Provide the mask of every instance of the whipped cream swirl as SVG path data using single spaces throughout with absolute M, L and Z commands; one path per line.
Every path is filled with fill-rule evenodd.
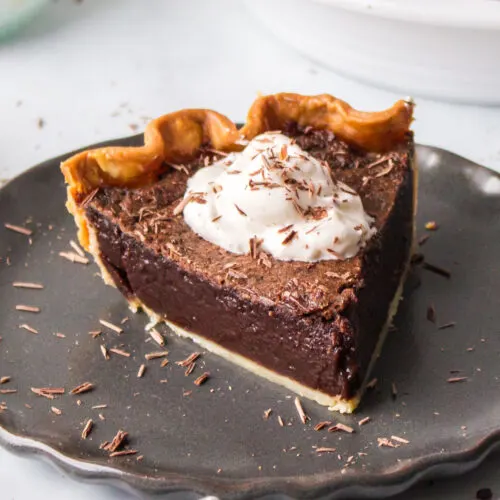
M 254 138 L 241 153 L 231 153 L 225 158 L 199 170 L 189 179 L 185 196 L 179 207 L 183 212 L 186 223 L 203 238 L 231 252 L 239 254 L 248 253 L 254 254 L 261 250 L 280 260 L 311 261 L 345 259 L 355 256 L 375 232 L 372 218 L 365 213 L 361 199 L 358 194 L 345 184 L 335 180 L 327 163 L 315 158 L 300 148 L 293 139 L 279 133 L 269 132 Z

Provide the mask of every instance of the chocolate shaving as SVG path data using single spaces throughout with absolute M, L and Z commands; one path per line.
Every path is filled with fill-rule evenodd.
M 120 327 L 110 322 L 105 320 L 99 319 L 99 323 L 104 326 L 110 329 L 119 334 L 123 333 L 123 329 Z
M 330 421 L 323 421 L 318 423 L 314 426 L 314 430 L 316 431 L 319 431 L 332 424 L 331 423 Z
M 205 148 L 205 150 L 216 155 L 223 157 L 226 157 L 230 154 L 225 152 L 210 148 Z M 216 161 L 215 157 L 214 160 L 215 161 Z
M 283 239 L 282 244 L 282 245 L 286 245 L 292 241 L 293 239 L 297 237 L 298 232 L 293 230 Z
M 98 192 L 100 188 L 96 188 L 86 195 L 84 199 L 80 202 L 80 206 L 83 208 L 85 208 L 94 198 Z
M 299 398 L 295 397 L 294 403 L 298 414 L 300 419 L 303 424 L 306 424 L 307 420 L 309 420 L 309 418 L 305 412 L 303 408 L 302 404 Z
M 111 458 L 125 456 L 131 455 L 135 455 L 139 452 L 136 450 L 121 450 L 123 451 L 118 451 L 110 453 L 109 457 Z
M 229 269 L 227 272 L 227 276 L 236 279 L 248 279 L 248 276 L 244 273 L 237 271 L 233 269 Z
M 7 383 L 11 380 L 11 377 L 9 376 L 2 376 L 4 377 L 0 377 L 0 385 Z
M 315 449 L 316 453 L 331 453 L 336 452 L 336 448 L 328 447 L 319 447 Z
M 38 334 L 39 332 L 35 329 L 27 324 L 23 324 L 19 325 L 19 328 L 26 330 L 31 333 L 34 334 Z
M 58 408 L 53 406 L 51 408 L 52 413 L 53 413 L 59 416 L 62 415 L 62 411 Z
M 395 441 L 399 443 L 405 444 L 409 444 L 409 441 L 403 438 L 393 435 L 391 437 L 392 442 L 393 441 Z
M 122 430 L 119 430 L 110 443 L 102 448 L 111 453 L 115 453 L 125 442 L 128 436 L 128 433 Z
M 376 174 L 371 177 L 374 178 L 378 178 L 387 175 L 393 170 L 394 166 L 394 162 L 391 161 L 393 160 L 389 160 L 389 165 Z
M 100 349 L 103 356 L 105 360 L 109 360 L 110 358 L 110 357 L 106 348 L 104 345 L 100 345 Z
M 281 147 L 279 155 L 279 159 L 282 161 L 287 161 L 288 159 L 288 154 L 287 145 L 285 144 L 284 143 Z
M 340 423 L 338 423 L 328 428 L 328 432 L 336 432 L 340 431 L 345 432 L 350 434 L 355 432 L 353 428 L 344 424 Z
M 292 199 L 292 203 L 295 209 L 299 214 L 302 217 L 304 217 L 305 214 L 303 210 L 296 200 Z
M 223 190 L 223 186 L 222 185 L 213 183 L 214 184 L 211 184 L 212 191 L 216 194 L 222 191 Z
M 157 352 L 153 352 L 145 354 L 145 359 L 148 360 L 152 360 L 166 357 L 168 355 L 168 351 L 155 351 Z
M 254 176 L 262 173 L 263 169 L 263 167 L 260 167 L 259 169 L 250 173 L 249 172 L 249 176 Z
M 295 224 L 290 224 L 278 230 L 277 232 L 281 234 L 282 233 L 286 232 L 291 229 L 294 225 Z
M 181 254 L 175 247 L 172 243 L 166 243 L 166 245 L 165 245 L 169 252 L 174 255 L 181 256 Z
M 362 419 L 358 422 L 358 425 L 361 426 L 365 425 L 371 421 L 371 417 L 368 416 Z
M 207 203 L 206 199 L 199 195 L 195 195 L 197 196 L 193 196 L 192 201 L 199 204 L 205 204 Z
M 426 234 L 424 235 L 418 239 L 418 245 L 421 246 L 425 244 L 430 237 L 432 235 L 428 234 Z
M 73 249 L 80 257 L 85 258 L 85 254 L 84 252 L 76 242 L 72 240 L 70 240 L 69 244 Z
M 18 311 L 35 313 L 39 313 L 41 310 L 39 307 L 35 306 L 31 306 L 20 304 L 15 306 L 15 309 Z
M 93 390 L 94 389 L 94 385 L 92 383 L 88 382 L 84 382 L 71 390 L 70 393 L 72 395 L 77 395 L 89 392 Z
M 87 439 L 92 430 L 93 426 L 93 422 L 92 419 L 88 419 L 84 426 L 84 427 L 81 433 L 81 438 L 85 440 L 86 439 Z
M 392 443 L 393 442 L 386 438 L 377 438 L 378 443 L 378 447 L 382 447 L 397 448 L 399 445 Z
M 189 364 L 184 373 L 185 376 L 189 376 L 194 370 L 196 366 L 196 362 L 192 362 L 194 363 Z
M 328 272 L 325 272 L 325 276 L 331 278 L 335 278 L 344 280 L 348 280 L 352 278 L 352 276 L 350 272 L 348 272 L 348 271 L 342 274 L 330 271 L 326 271 Z
M 130 357 L 131 355 L 130 353 L 121 349 L 115 348 L 111 348 L 110 347 L 109 352 L 125 357 Z
M 37 289 L 42 289 L 45 287 L 42 285 L 37 283 L 21 282 L 15 282 L 11 285 L 14 287 L 18 288 Z
M 33 232 L 29 229 L 20 226 L 14 225 L 7 223 L 4 224 L 5 228 L 6 228 L 10 230 L 27 236 L 31 236 Z
M 379 165 L 389 160 L 389 156 L 383 156 L 377 160 L 367 165 L 366 168 L 371 168 Z
M 450 377 L 452 378 L 448 378 L 447 381 L 449 383 L 457 383 L 466 381 L 469 378 L 467 377 Z
M 309 234 L 316 230 L 316 228 L 317 230 L 319 226 L 317 225 L 314 226 L 305 233 L 305 234 Z
M 163 337 L 159 331 L 154 328 L 153 327 L 150 331 L 149 329 L 149 333 L 152 338 L 158 345 L 163 346 L 165 345 L 165 341 Z
M 327 247 L 326 251 L 331 254 L 335 256 L 337 259 L 338 260 L 344 260 L 344 258 L 341 254 L 337 252 L 334 249 L 328 248 Z
M 268 419 L 272 413 L 272 409 L 270 408 L 266 410 L 265 409 L 263 416 L 264 420 L 268 420 Z
M 0 394 L 3 395 L 13 394 L 17 393 L 17 390 L 15 389 L 0 389 Z
M 137 378 L 142 378 L 146 370 L 146 366 L 145 364 L 141 364 L 137 373 Z
M 249 243 L 250 250 L 250 254 L 253 259 L 257 259 L 259 256 L 259 248 L 263 241 L 262 239 L 258 239 L 255 235 L 254 237 L 250 238 Z
M 248 215 L 236 204 L 234 204 L 234 205 L 237 210 L 241 215 L 246 217 Z
M 438 326 L 438 330 L 441 330 L 451 328 L 455 326 L 456 324 L 456 322 L 449 322 L 442 325 Z
M 190 174 L 190 173 L 186 166 L 182 164 L 178 164 L 166 163 L 167 166 L 169 166 L 175 170 L 181 172 L 185 173 L 188 177 Z
M 200 386 L 205 383 L 208 379 L 210 375 L 210 373 L 209 372 L 205 372 L 193 381 L 196 386 Z
M 451 279 L 451 273 L 447 270 L 445 269 L 429 263 L 428 262 L 424 262 L 423 264 L 423 268 L 434 273 L 449 279 L 450 277 Z
M 47 399 L 54 400 L 57 395 L 61 395 L 65 393 L 65 389 L 63 388 L 51 388 L 47 387 L 43 388 L 39 388 L 31 387 L 31 391 L 38 396 L 44 397 Z
M 72 252 L 59 252 L 59 256 L 60 256 L 73 263 L 77 263 L 85 265 L 87 265 L 89 262 L 88 258 L 82 257 L 76 253 Z
M 193 194 L 187 194 L 178 204 L 174 209 L 173 211 L 173 215 L 176 216 L 182 213 L 185 207 L 191 202 L 193 198 Z
M 195 361 L 200 357 L 201 353 L 197 352 L 191 353 L 188 357 L 183 360 L 179 361 L 176 361 L 176 364 L 182 367 L 184 367 L 188 366 Z
M 275 302 L 272 300 L 264 296 L 259 296 L 259 300 L 263 303 L 262 304 L 268 307 L 271 307 L 275 305 Z
M 261 252 L 258 259 L 258 263 L 264 266 L 264 267 L 271 268 L 272 266 L 272 262 L 270 258 L 265 252 Z

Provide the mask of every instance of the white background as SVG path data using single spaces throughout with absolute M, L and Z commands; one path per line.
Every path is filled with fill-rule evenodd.
M 243 121 L 248 107 L 258 92 L 296 91 L 309 94 L 326 92 L 339 96 L 361 109 L 382 109 L 401 96 L 366 86 L 338 76 L 295 53 L 260 28 L 237 0 L 84 0 L 81 4 L 70 0 L 54 1 L 23 34 L 0 45 L 0 179 L 8 178 L 41 161 L 93 142 L 132 134 L 137 126 L 141 130 L 147 118 L 185 107 L 209 107 L 229 115 L 232 119 Z M 500 171 L 500 108 L 486 108 L 436 102 L 416 97 L 418 102 L 414 127 L 418 142 L 445 148 Z M 0 500 L 84 500 L 127 500 L 129 496 L 112 488 L 78 483 L 56 471 L 49 465 L 30 459 L 16 457 L 0 449 Z M 458 479 L 445 480 L 430 487 L 422 486 L 398 499 L 466 500 L 475 498 L 477 488 L 488 486 L 500 496 L 499 459 L 489 461 L 478 471 Z M 43 119 L 44 127 L 38 127 L 39 119 Z

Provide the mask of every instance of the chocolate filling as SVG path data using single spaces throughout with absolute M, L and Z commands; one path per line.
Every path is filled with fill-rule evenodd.
M 190 165 L 168 167 L 155 185 L 138 189 L 102 188 L 86 207 L 87 218 L 97 233 L 101 259 L 118 287 L 129 298 L 136 297 L 147 307 L 181 327 L 208 339 L 273 371 L 291 378 L 311 388 L 348 399 L 354 396 L 363 378 L 410 253 L 413 219 L 413 176 L 410 165 L 413 152 L 412 136 L 396 150 L 384 156 L 354 150 L 328 132 L 292 125 L 285 130 L 303 149 L 328 162 L 335 177 L 357 191 L 361 196 L 366 212 L 373 216 L 378 232 L 356 257 L 343 261 L 324 261 L 313 263 L 277 261 L 266 255 L 234 255 L 200 238 L 185 223 L 182 215 L 174 216 L 173 211 L 184 193 L 188 177 L 205 164 L 220 157 L 205 147 Z

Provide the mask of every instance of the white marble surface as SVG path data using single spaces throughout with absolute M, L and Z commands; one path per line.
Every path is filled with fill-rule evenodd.
M 81 3 L 68 0 L 58 0 L 21 35 L 0 45 L 0 178 L 8 178 L 43 160 L 93 142 L 132 134 L 131 126 L 141 128 L 148 117 L 184 107 L 212 107 L 238 120 L 243 120 L 247 109 L 257 92 L 267 93 L 284 90 L 311 93 L 327 92 L 340 96 L 359 108 L 378 109 L 389 105 L 399 96 L 342 78 L 294 53 L 256 25 L 237 0 L 85 0 Z M 420 100 L 416 95 L 418 104 L 414 129 L 420 142 L 445 148 L 500 171 L 500 108 L 483 108 Z M 112 500 L 133 498 L 110 487 L 81 484 L 39 461 L 17 457 L 0 449 L 0 500 L 77 500 L 81 499 Z M 475 472 L 461 478 L 442 481 L 431 487 L 425 485 L 397 498 L 412 500 L 423 498 L 449 500 L 474 499 L 477 488 L 489 486 L 500 496 L 499 461 L 492 459 Z

